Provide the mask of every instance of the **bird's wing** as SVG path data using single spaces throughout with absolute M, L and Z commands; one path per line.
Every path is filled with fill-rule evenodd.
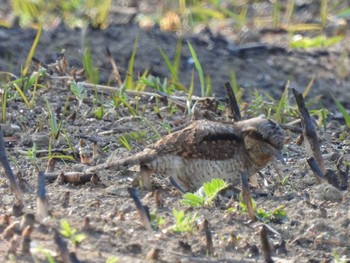
M 147 147 L 148 148 L 156 150 L 160 154 L 173 154 L 189 158 L 199 158 L 211 160 L 223 160 L 231 158 L 236 154 L 239 154 L 243 146 L 243 139 L 240 130 L 233 124 L 225 124 L 218 122 L 204 120 L 196 121 L 184 129 L 168 135 L 164 137 L 154 144 Z

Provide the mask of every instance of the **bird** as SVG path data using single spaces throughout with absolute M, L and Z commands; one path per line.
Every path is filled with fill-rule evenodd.
M 252 176 L 263 168 L 270 162 L 281 157 L 285 138 L 284 132 L 280 125 L 273 120 L 262 117 L 256 117 L 235 122 L 223 122 L 208 120 L 196 120 L 181 130 L 166 135 L 153 144 L 146 146 L 144 150 L 132 156 L 103 163 L 86 169 L 85 173 L 91 173 L 110 168 L 120 169 L 136 165 L 140 165 L 141 177 L 145 187 L 150 189 L 150 175 L 154 173 L 167 176 L 171 176 L 180 187 L 186 191 L 196 191 L 206 182 L 216 179 L 220 179 L 235 185 L 240 183 L 242 172 L 246 172 L 248 176 Z

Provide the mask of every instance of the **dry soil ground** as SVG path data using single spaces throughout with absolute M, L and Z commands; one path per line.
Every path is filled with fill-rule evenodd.
M 31 237 L 32 254 L 23 254 L 16 242 L 0 238 L 0 262 L 8 261 L 8 250 L 14 245 L 15 251 L 14 262 L 47 262 L 42 249 L 47 249 L 51 255 L 56 255 L 56 247 L 53 240 L 52 227 L 60 229 L 59 222 L 64 218 L 80 233 L 85 233 L 86 237 L 78 247 L 73 246 L 67 238 L 70 251 L 74 251 L 81 262 L 106 262 L 107 258 L 115 257 L 121 262 L 145 262 L 148 253 L 153 249 L 159 249 L 158 262 L 264 262 L 259 234 L 263 222 L 251 222 L 245 212 L 240 211 L 238 201 L 220 197 L 213 206 L 192 209 L 180 204 L 181 197 L 165 179 L 155 177 L 155 183 L 162 200 L 161 206 L 147 191 L 139 189 L 139 195 L 152 213 L 164 219 L 158 230 L 148 232 L 143 226 L 126 188 L 134 184 L 135 171 L 100 171 L 98 181 L 77 184 L 47 181 L 46 187 L 51 217 L 42 224 L 36 221 Z M 7 143 L 7 152 L 12 166 L 16 173 L 25 197 L 24 214 L 35 214 L 37 177 L 36 167 L 45 172 L 50 141 L 50 130 L 47 100 L 56 114 L 58 122 L 62 122 L 62 132 L 56 141 L 52 143 L 52 151 L 56 154 L 62 153 L 74 157 L 73 161 L 56 159 L 53 172 L 68 172 L 81 169 L 78 145 L 81 138 L 91 146 L 95 141 L 102 151 L 97 161 L 103 162 L 108 158 L 122 158 L 138 151 L 157 137 L 155 131 L 162 133 L 185 124 L 189 119 L 187 113 L 179 109 L 175 113 L 166 100 L 156 100 L 146 96 L 128 96 L 127 101 L 134 107 L 139 106 L 138 117 L 132 117 L 126 106 L 114 107 L 110 97 L 111 91 L 87 89 L 87 96 L 82 102 L 78 101 L 69 89 L 66 79 L 60 79 L 56 71 L 53 78 L 48 77 L 39 81 L 47 86 L 38 90 L 34 107 L 29 110 L 20 98 L 9 100 L 7 104 L 7 123 L 3 126 Z M 315 80 L 309 97 L 323 94 L 322 103 L 332 112 L 325 128 L 318 129 L 321 149 L 326 161 L 326 167 L 338 174 L 345 171 L 350 159 L 350 143 L 348 130 L 333 117 L 337 110 L 328 92 L 340 99 L 345 105 L 349 105 L 350 89 L 348 63 L 349 35 L 339 44 L 332 48 L 304 51 L 288 49 L 282 40 L 286 37 L 283 32 L 276 35 L 268 31 L 260 31 L 258 45 L 244 44 L 234 45 L 220 34 L 202 33 L 183 37 L 193 44 L 206 74 L 211 76 L 215 94 L 219 97 L 226 97 L 222 86 L 230 77 L 230 72 L 235 71 L 238 83 L 245 90 L 246 102 L 250 100 L 249 94 L 256 88 L 260 93 L 267 92 L 276 98 L 280 96 L 288 79 L 291 86 L 302 92 L 313 76 Z M 268 230 L 268 235 L 273 246 L 273 257 L 278 262 L 330 262 L 343 255 L 349 261 L 350 253 L 349 226 L 350 220 L 349 207 L 350 197 L 347 189 L 338 191 L 326 185 L 318 185 L 307 164 L 304 146 L 296 144 L 297 134 L 288 131 L 284 152 L 285 164 L 280 164 L 284 180 L 282 184 L 273 167 L 268 167 L 262 171 L 266 181 L 259 177 L 260 187 L 252 190 L 257 207 L 269 212 L 283 205 L 287 215 L 283 220 L 270 220 L 265 223 L 273 230 Z M 170 58 L 174 55 L 177 38 L 175 34 L 162 32 L 158 29 L 147 31 L 141 30 L 134 24 L 112 25 L 104 30 L 69 30 L 62 26 L 44 32 L 36 52 L 36 57 L 47 64 L 54 62 L 56 53 L 64 49 L 70 66 L 81 67 L 82 37 L 84 36 L 93 53 L 93 60 L 100 68 L 102 81 L 107 80 L 112 70 L 105 51 L 108 46 L 124 77 L 135 39 L 138 34 L 139 41 L 134 72 L 140 72 L 151 67 L 150 73 L 161 78 L 169 75 L 167 68 L 158 51 L 160 46 Z M 0 28 L 0 70 L 19 74 L 20 66 L 25 60 L 35 35 L 35 31 L 17 28 Z M 190 215 L 197 212 L 197 225 L 191 233 L 175 233 L 167 229 L 174 224 L 173 209 L 184 210 Z M 10 223 L 22 220 L 13 216 L 12 207 L 14 199 L 7 182 L 3 176 L 0 187 L 0 213 L 2 220 L 9 216 Z M 188 84 L 194 67 L 185 43 L 182 56 L 179 77 L 182 83 Z M 204 219 L 208 220 L 213 242 L 213 253 L 209 256 L 205 248 L 205 236 L 200 226 Z M 134 135 L 131 141 L 132 151 L 123 148 L 119 138 L 124 134 Z M 105 116 L 99 121 L 94 116 L 96 101 L 105 105 Z M 37 157 L 31 157 L 27 154 L 37 144 Z M 4 219 L 0 229 L 4 230 L 8 222 Z M 158 115 L 155 111 L 155 107 L 161 108 Z

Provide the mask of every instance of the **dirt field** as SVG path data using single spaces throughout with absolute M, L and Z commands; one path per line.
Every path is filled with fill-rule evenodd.
M 284 162 L 279 164 L 283 178 L 278 177 L 275 167 L 269 166 L 262 171 L 263 177 L 258 176 L 259 186 L 251 189 L 257 207 L 269 212 L 283 206 L 287 216 L 282 220 L 250 221 L 246 212 L 241 211 L 237 195 L 232 201 L 225 195 L 218 197 L 213 206 L 190 208 L 181 204 L 181 196 L 165 178 L 154 176 L 153 184 L 161 198 L 161 202 L 147 191 L 137 188 L 143 203 L 149 207 L 151 213 L 164 221 L 156 230 L 148 231 L 144 228 L 134 204 L 127 191 L 128 186 L 137 186 L 137 173 L 133 170 L 105 170 L 98 173 L 98 179 L 79 184 L 67 183 L 47 177 L 46 190 L 51 216 L 43 222 L 36 221 L 31 236 L 31 254 L 23 253 L 20 248 L 21 236 L 6 238 L 3 231 L 11 222 L 20 221 L 27 214 L 36 214 L 37 170 L 46 171 L 51 143 L 51 154 L 70 156 L 71 160 L 56 158 L 51 174 L 65 173 L 85 169 L 79 158 L 79 140 L 83 139 L 91 149 L 94 142 L 99 148 L 98 163 L 133 155 L 162 135 L 189 122 L 189 115 L 179 107 L 175 111 L 169 101 L 144 95 L 137 97 L 129 94 L 126 99 L 136 112 L 133 117 L 127 106 L 113 104 L 111 90 L 86 88 L 86 97 L 81 101 L 71 92 L 66 78 L 62 78 L 62 72 L 52 72 L 51 76 L 39 80 L 47 88 L 38 88 L 34 106 L 30 110 L 19 96 L 7 101 L 6 122 L 3 127 L 8 157 L 24 194 L 25 204 L 23 216 L 14 217 L 12 207 L 15 199 L 4 176 L 0 177 L 0 223 L 0 262 L 48 262 L 47 253 L 55 257 L 56 262 L 66 262 L 59 257 L 53 238 L 53 228 L 60 229 L 60 221 L 65 218 L 78 233 L 84 233 L 87 237 L 77 246 L 73 246 L 71 239 L 65 238 L 70 251 L 74 251 L 80 262 L 122 262 L 144 262 L 153 258 L 147 254 L 154 249 L 159 253 L 154 262 L 264 262 L 259 232 L 266 223 L 275 262 L 343 262 L 350 262 L 349 204 L 350 198 L 347 186 L 338 190 L 326 184 L 318 185 L 306 161 L 305 146 L 296 144 L 300 134 L 285 130 L 287 138 L 283 152 Z M 184 42 L 179 73 L 180 83 L 189 86 L 193 64 L 186 42 L 192 43 L 205 72 L 210 76 L 215 97 L 223 99 L 227 96 L 223 86 L 234 70 L 239 86 L 244 89 L 244 100 L 248 106 L 253 99 L 254 89 L 261 94 L 268 93 L 278 101 L 289 80 L 289 87 L 302 92 L 313 77 L 315 81 L 307 98 L 323 95 L 320 102 L 312 107 L 318 108 L 320 103 L 330 111 L 325 129 L 320 126 L 317 130 L 326 167 L 338 174 L 345 173 L 350 161 L 350 135 L 331 96 L 336 96 L 345 107 L 350 107 L 349 57 L 349 33 L 347 28 L 344 40 L 329 49 L 293 50 L 286 45 L 287 33 L 261 29 L 253 40 L 234 44 L 222 25 L 209 30 L 183 36 Z M 134 77 L 149 68 L 151 74 L 162 79 L 170 75 L 167 67 L 159 52 L 159 46 L 172 59 L 179 36 L 157 29 L 143 30 L 133 23 L 112 24 L 104 30 L 89 29 L 68 29 L 62 26 L 44 31 L 34 57 L 47 64 L 54 63 L 63 48 L 70 67 L 82 68 L 83 38 L 91 49 L 94 63 L 100 68 L 101 83 L 106 83 L 113 69 L 105 51 L 108 46 L 124 80 L 135 40 L 138 35 L 138 48 L 135 62 Z M 35 30 L 17 28 L 0 28 L 0 71 L 10 72 L 18 76 L 35 37 Z M 188 215 L 198 214 L 193 232 L 176 233 L 169 229 L 175 223 L 173 209 L 186 211 Z M 50 141 L 50 115 L 47 102 L 61 125 L 61 132 L 54 142 Z M 206 248 L 206 236 L 201 226 L 206 218 L 208 222 L 214 250 L 209 254 Z M 130 138 L 131 152 L 122 146 L 121 137 L 127 134 Z M 100 105 L 104 105 L 104 115 L 99 121 L 93 113 Z M 220 110 L 211 114 L 218 119 L 224 118 Z M 199 81 L 195 75 L 196 95 L 200 93 Z M 32 156 L 33 145 L 37 145 L 36 156 Z M 312 15 L 313 6 L 309 6 L 309 12 L 305 16 Z M 288 123 L 297 119 L 287 116 Z M 29 89 L 27 97 L 31 98 L 33 91 Z M 14 249 L 14 255 L 8 256 L 10 249 Z M 290 93 L 290 100 L 294 105 L 294 99 Z M 186 98 L 187 94 L 175 93 Z M 6 80 L 1 76 L 1 85 Z M 247 113 L 244 117 L 253 117 Z

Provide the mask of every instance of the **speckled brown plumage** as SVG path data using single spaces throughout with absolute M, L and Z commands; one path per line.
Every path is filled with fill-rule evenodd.
M 243 170 L 247 171 L 249 175 L 253 175 L 265 166 L 280 154 L 283 147 L 284 139 L 284 135 L 283 131 L 278 124 L 270 120 L 258 117 L 234 123 L 224 123 L 205 120 L 201 120 L 195 121 L 186 128 L 163 137 L 157 142 L 146 147 L 145 150 L 131 157 L 116 161 L 95 166 L 86 171 L 90 172 L 112 167 L 117 167 L 117 168 L 139 164 L 144 172 L 145 170 L 156 173 L 171 176 L 186 190 L 195 190 L 202 186 L 204 182 L 209 181 L 214 178 L 220 178 L 235 184 L 240 182 L 240 175 Z

